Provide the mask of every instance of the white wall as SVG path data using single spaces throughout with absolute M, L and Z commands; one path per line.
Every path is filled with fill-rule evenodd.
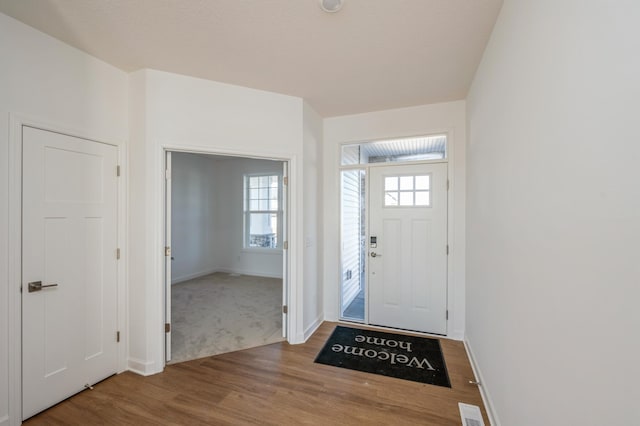
M 8 172 L 9 164 L 8 152 L 9 118 L 8 112 L 0 109 L 0 204 L 0 425 L 5 425 L 9 423 L 9 416 L 15 418 L 17 414 L 10 411 L 9 406 L 9 395 L 11 391 L 9 379 L 9 348 L 17 344 L 9 338 L 9 326 L 10 322 L 9 311 L 10 302 L 9 295 L 9 178 Z M 0 79 L 0 85 L 4 85 L 4 75 Z M 16 380 L 18 375 L 14 374 L 12 379 Z M 0 20 L 4 19 L 0 14 Z M 13 351 L 15 356 L 17 351 Z
M 204 155 L 174 152 L 172 156 L 172 212 L 171 222 L 172 238 L 171 244 L 172 270 L 172 284 L 212 273 L 219 268 L 216 253 L 216 246 L 224 240 L 216 223 L 216 212 L 220 198 L 216 199 L 216 195 L 222 186 L 215 173 L 217 162 Z
M 216 171 L 217 181 L 223 184 L 219 187 L 219 198 L 216 223 L 216 228 L 220 230 L 219 239 L 217 243 L 217 270 L 225 272 L 278 278 L 282 278 L 283 266 L 283 253 L 281 249 L 244 249 L 243 244 L 244 222 L 243 210 L 244 206 L 244 190 L 243 183 L 245 174 L 283 174 L 283 162 L 259 159 L 231 158 L 223 160 L 218 160 Z
M 502 425 L 640 425 L 640 389 L 636 380 L 640 377 L 640 268 L 638 242 L 640 238 L 640 106 L 640 1 L 514 1 L 506 0 L 468 97 L 467 108 L 469 139 L 468 153 L 467 296 L 467 337 L 498 420 Z
M 131 237 L 140 248 L 140 252 L 135 254 L 136 262 L 131 262 L 130 300 L 132 313 L 142 311 L 131 324 L 131 338 L 137 346 L 131 345 L 130 366 L 145 375 L 163 371 L 163 345 L 164 337 L 160 332 L 164 320 L 162 291 L 163 233 L 162 197 L 163 189 L 162 168 L 163 148 L 237 154 L 289 160 L 291 169 L 289 191 L 292 197 L 289 244 L 293 260 L 290 266 L 290 309 L 302 313 L 302 259 L 297 257 L 303 243 L 303 222 L 302 113 L 302 100 L 298 98 L 157 71 L 143 70 L 131 75 L 132 116 L 142 116 L 145 120 L 131 125 L 131 187 L 138 189 L 137 198 L 131 197 L 130 216 Z M 289 321 L 289 337 L 292 342 L 302 341 L 302 315 L 295 321 Z
M 465 102 L 459 101 L 330 118 L 324 120 L 323 177 L 323 205 L 324 246 L 323 250 L 325 319 L 336 320 L 339 316 L 340 254 L 339 231 L 340 227 L 339 186 L 340 143 L 432 134 L 446 132 L 449 138 L 450 196 L 450 204 L 453 214 L 453 219 L 449 224 L 449 241 L 452 263 L 449 276 L 449 315 L 448 335 L 461 340 L 464 334 L 465 294 L 465 149 L 466 139 Z
M 320 260 L 323 245 L 321 216 L 322 196 L 322 157 L 323 119 L 305 102 L 303 106 L 303 161 L 304 183 L 304 259 L 304 310 L 303 327 L 305 341 L 321 323 L 324 318 L 323 305 L 323 273 Z
M 244 249 L 243 244 L 244 222 L 243 212 L 244 204 L 244 189 L 243 184 L 245 174 L 276 174 L 282 176 L 284 162 L 272 160 L 226 157 L 174 152 L 172 156 L 172 238 L 172 255 L 174 259 L 172 266 L 172 284 L 218 271 L 268 277 L 282 278 L 283 266 L 282 250 Z
M 19 334 L 19 295 L 16 291 L 19 281 L 19 256 L 8 251 L 8 242 L 14 226 L 8 223 L 8 213 L 19 208 L 9 200 L 9 114 L 13 114 L 15 120 L 41 125 L 45 127 L 116 144 L 123 148 L 127 133 L 127 75 L 121 71 L 28 27 L 0 13 L 0 57 L 2 61 L 0 68 L 0 343 L 0 425 L 19 424 L 21 416 L 20 409 L 20 396 L 15 387 L 8 387 L 20 382 L 20 373 L 15 364 L 7 364 L 20 357 Z M 11 281 L 12 289 L 9 293 L 9 267 L 13 270 Z M 20 189 L 13 187 L 11 193 Z M 10 311 L 16 314 L 9 318 Z M 8 258 L 16 260 L 10 264 Z M 12 294 L 16 294 L 17 298 L 10 298 Z

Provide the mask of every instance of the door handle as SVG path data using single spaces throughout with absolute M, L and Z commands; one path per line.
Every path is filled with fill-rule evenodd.
M 42 281 L 36 281 L 28 283 L 28 293 L 40 291 L 44 288 L 51 287 L 56 287 L 59 285 L 57 284 L 42 285 Z
M 377 252 L 372 252 L 371 251 L 370 256 L 375 258 L 376 257 L 382 257 L 382 255 L 380 254 L 375 253 Z

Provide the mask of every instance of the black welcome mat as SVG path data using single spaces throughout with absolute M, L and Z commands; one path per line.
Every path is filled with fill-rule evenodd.
M 337 326 L 316 358 L 314 362 L 328 365 L 388 376 L 413 381 L 447 387 L 451 387 L 439 340 L 435 339 L 395 334 Z

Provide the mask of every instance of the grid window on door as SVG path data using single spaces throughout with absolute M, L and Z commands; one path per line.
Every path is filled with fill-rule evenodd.
M 281 213 L 279 202 L 280 179 L 278 175 L 263 175 L 261 176 L 245 176 L 245 248 L 276 248 L 280 247 L 279 234 L 278 226 Z
M 410 207 L 414 206 L 419 207 L 427 207 L 431 206 L 430 175 L 414 175 L 412 176 L 386 176 L 384 179 L 384 192 L 385 190 L 384 203 L 384 207 Z

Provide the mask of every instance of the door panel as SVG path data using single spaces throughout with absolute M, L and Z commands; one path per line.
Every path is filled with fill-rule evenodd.
M 108 145 L 28 127 L 23 127 L 23 251 L 22 255 L 23 393 L 23 420 L 84 389 L 85 384 L 93 384 L 115 373 L 117 369 L 116 319 L 117 315 L 117 179 L 116 175 L 117 149 Z M 40 282 L 44 286 L 38 291 L 28 291 L 31 282 Z
M 376 167 L 370 169 L 370 236 L 377 238 L 377 248 L 369 247 L 369 323 L 378 325 L 441 334 L 446 334 L 447 284 L 447 165 L 443 163 Z

